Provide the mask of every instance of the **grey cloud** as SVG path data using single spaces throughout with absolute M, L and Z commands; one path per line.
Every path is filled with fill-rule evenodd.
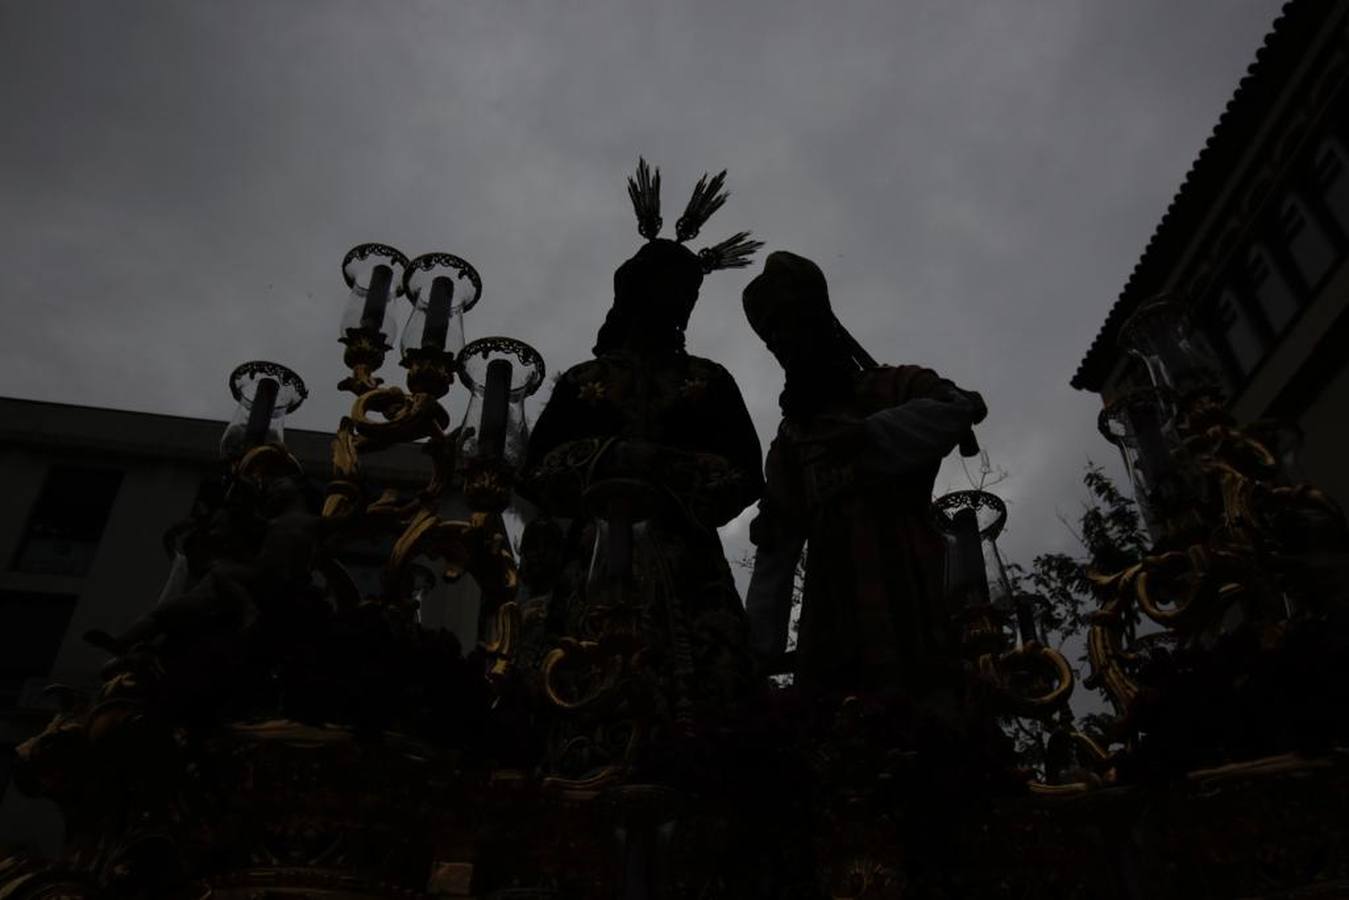
M 336 270 L 343 251 L 360 240 L 385 239 L 412 253 L 447 248 L 472 260 L 485 277 L 484 304 L 468 318 L 470 334 L 512 333 L 538 346 L 554 370 L 585 357 L 607 305 L 612 268 L 638 246 L 621 182 L 640 152 L 664 167 L 669 219 L 703 169 L 730 168 L 731 203 L 707 227 L 708 240 L 740 228 L 821 261 L 841 315 L 878 358 L 925 363 L 986 394 L 992 410 L 982 441 L 1012 477 L 999 486 L 1014 510 L 1006 545 L 1015 558 L 1071 542 L 1055 515 L 1076 510 L 1082 461 L 1113 457 L 1094 432 L 1095 402 L 1066 383 L 1175 188 L 1278 10 L 1277 0 L 872 2 L 622 3 L 180 2 L 50 2 L 0 6 L 0 93 L 7 125 L 0 147 L 5 368 L 0 393 L 193 415 L 227 415 L 224 375 L 242 358 L 272 357 L 300 369 L 314 390 L 296 425 L 330 429 L 344 409 L 334 328 L 344 293 Z M 780 373 L 741 321 L 738 297 L 753 270 L 711 275 L 689 329 L 691 350 L 724 361 L 737 376 L 766 445 L 776 421 Z M 949 464 L 939 484 L 962 484 L 959 465 Z

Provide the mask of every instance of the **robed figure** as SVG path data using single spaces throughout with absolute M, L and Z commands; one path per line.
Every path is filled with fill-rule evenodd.
M 747 599 L 755 652 L 769 669 L 779 667 L 787 641 L 795 571 L 807 545 L 795 670 L 800 687 L 821 690 L 920 690 L 949 667 L 958 650 L 943 597 L 944 541 L 929 517 L 932 488 L 941 461 L 986 414 L 982 399 L 922 366 L 858 364 L 861 350 L 834 317 L 823 272 L 810 259 L 776 251 L 744 292 L 744 308 L 750 323 L 785 369 L 785 388 L 780 397 L 783 419 L 767 454 L 765 495 L 750 530 L 757 556 Z
M 677 228 L 677 241 L 659 238 L 659 178 L 642 164 L 630 190 L 646 244 L 614 272 L 614 301 L 593 347 L 594 357 L 562 373 L 530 437 L 526 487 L 549 515 L 570 521 L 567 578 L 553 594 L 556 653 L 544 663 L 543 686 L 548 697 L 580 721 L 583 708 L 632 708 L 638 721 L 673 719 L 677 729 L 730 702 L 752 681 L 747 622 L 716 530 L 759 498 L 762 485 L 760 443 L 734 379 L 720 364 L 686 352 L 684 332 L 706 272 L 744 264 L 757 245 L 741 234 L 697 254 L 683 245 L 726 197 L 720 190 L 724 174 L 700 182 Z M 599 725 L 592 740 L 569 725 L 570 756 L 590 760 L 562 766 L 577 776 L 632 762 L 631 748 L 600 747 Z

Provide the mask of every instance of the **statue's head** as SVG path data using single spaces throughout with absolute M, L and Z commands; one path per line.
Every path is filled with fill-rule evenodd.
M 621 265 L 614 273 L 614 304 L 630 312 L 633 323 L 639 328 L 645 325 L 661 330 L 672 328 L 684 331 L 697 299 L 704 275 L 701 261 L 695 253 L 676 241 L 658 238 L 647 243 L 632 257 Z
M 767 257 L 763 272 L 748 284 L 743 293 L 743 306 L 750 325 L 784 367 L 790 370 L 809 364 L 834 344 L 830 338 L 836 328 L 824 275 L 819 267 L 809 259 L 786 251 L 776 251 Z
M 725 171 L 710 179 L 705 174 L 696 186 L 687 208 L 676 224 L 676 240 L 660 238 L 660 171 L 653 171 L 640 159 L 635 178 L 629 178 L 629 192 L 638 220 L 639 232 L 649 242 L 614 272 L 614 303 L 598 336 L 594 351 L 598 356 L 627 344 L 650 349 L 683 349 L 683 336 L 705 274 L 720 268 L 744 267 L 761 242 L 747 240 L 749 233 L 745 231 L 695 253 L 683 244 L 697 236 L 702 225 L 725 201 L 729 194 L 723 190 Z

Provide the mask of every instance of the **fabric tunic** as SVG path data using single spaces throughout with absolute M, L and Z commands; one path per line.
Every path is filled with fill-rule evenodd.
M 804 545 L 809 543 L 798 638 L 796 671 L 799 686 L 823 690 L 910 686 L 954 652 L 954 640 L 943 600 L 944 540 L 930 521 L 932 488 L 941 462 L 983 413 L 983 401 L 923 367 L 903 366 L 868 370 L 855 379 L 853 395 L 825 414 L 861 418 L 863 439 L 847 458 L 820 439 L 838 420 L 784 418 L 767 456 L 765 495 L 750 532 L 757 549 L 755 573 L 746 599 L 755 652 L 768 660 L 785 650 L 794 573 Z
M 562 634 L 594 641 L 597 601 L 586 592 L 586 572 L 601 549 L 595 517 L 595 493 L 609 483 L 618 484 L 618 496 L 635 501 L 632 566 L 644 591 L 639 599 L 643 638 L 654 657 L 670 659 L 669 670 L 675 673 L 671 692 L 694 705 L 722 703 L 741 693 L 749 681 L 748 627 L 717 530 L 760 497 L 762 484 L 759 440 L 734 379 L 721 365 L 680 352 L 656 356 L 611 352 L 573 367 L 562 375 L 531 437 L 526 488 L 551 515 L 574 519 L 568 580 L 553 597 Z

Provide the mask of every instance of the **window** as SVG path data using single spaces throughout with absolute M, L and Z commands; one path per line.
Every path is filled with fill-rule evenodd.
M 74 595 L 12 591 L 0 591 L 0 708 L 13 708 L 27 679 L 48 677 L 68 625 L 76 602 Z
M 1207 325 L 1216 346 L 1226 350 L 1226 354 L 1241 376 L 1247 375 L 1261 359 L 1264 349 L 1258 333 L 1253 326 L 1233 291 L 1224 289 L 1210 308 Z
M 24 537 L 14 560 L 13 568 L 22 572 L 82 576 L 88 573 L 122 479 L 122 472 L 118 470 L 56 466 L 49 470 L 42 490 L 31 512 Z
M 1298 310 L 1298 303 L 1294 291 L 1277 267 L 1272 262 L 1267 252 L 1258 246 L 1250 252 L 1247 263 L 1247 273 L 1252 290 L 1274 335 L 1279 336 Z
M 1280 232 L 1296 267 L 1309 288 L 1316 288 L 1332 268 L 1336 258 L 1336 251 L 1328 235 L 1310 215 L 1304 203 L 1299 198 L 1288 196 L 1282 204 L 1279 219 Z
M 1327 210 L 1339 225 L 1342 234 L 1349 237 L 1349 174 L 1345 173 L 1349 166 L 1349 159 L 1340 144 L 1332 139 L 1321 143 L 1314 160 L 1314 176 Z

